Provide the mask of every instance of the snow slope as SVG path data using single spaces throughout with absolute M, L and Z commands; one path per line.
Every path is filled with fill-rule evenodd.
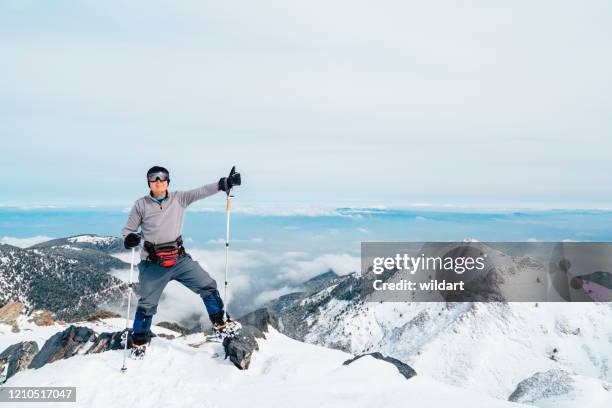
M 238 370 L 228 360 L 224 360 L 222 346 L 216 343 L 207 343 L 197 349 L 188 345 L 200 339 L 198 334 L 171 340 L 155 337 L 146 359 L 141 361 L 128 360 L 128 373 L 121 374 L 122 351 L 113 351 L 92 355 L 80 355 L 53 363 L 36 370 L 24 370 L 8 380 L 5 386 L 77 386 L 77 407 L 224 407 L 348 407 L 438 407 L 442 406 L 465 407 L 519 407 L 524 405 L 494 399 L 457 387 L 441 383 L 426 375 L 419 375 L 407 381 L 392 364 L 366 356 L 345 367 L 342 363 L 353 356 L 344 352 L 304 343 L 289 338 L 271 329 L 266 340 L 259 340 L 260 350 L 254 354 L 250 368 L 245 371 Z M 43 339 L 64 328 L 59 325 L 48 327 L 29 326 L 22 320 L 20 333 L 11 333 L 9 326 L 0 325 L 0 348 L 24 339 L 36 339 L 41 346 Z M 117 330 L 123 328 L 123 319 L 110 319 L 99 322 L 83 324 L 97 331 Z M 39 403 L 16 403 L 2 406 L 39 407 Z M 154 326 L 156 332 L 172 332 Z M 74 406 L 66 403 L 57 403 L 59 407 Z
M 583 302 L 561 303 L 509 302 L 483 303 L 459 302 L 372 302 L 360 276 L 348 275 L 333 279 L 309 293 L 299 293 L 272 301 L 268 306 L 278 315 L 280 331 L 295 339 L 356 354 L 378 352 L 396 358 L 410 365 L 421 375 L 427 375 L 438 381 L 470 390 L 475 393 L 501 399 L 508 399 L 520 382 L 539 372 L 562 370 L 570 375 L 575 384 L 585 384 L 580 377 L 608 393 L 612 379 L 612 303 L 589 303 Z M 573 395 L 564 395 L 569 404 Z
M 356 302 L 333 299 L 310 317 L 309 328 L 304 340 L 310 343 L 336 347 L 354 353 L 379 351 L 408 363 L 420 374 L 431 376 L 439 381 L 498 398 L 508 398 L 519 382 L 537 372 L 557 368 L 605 382 L 612 383 L 612 305 L 591 303 L 456 303 L 386 303 Z

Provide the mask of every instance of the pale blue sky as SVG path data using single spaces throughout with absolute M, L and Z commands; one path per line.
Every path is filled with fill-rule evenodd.
M 129 1 L 0 1 L 0 134 L 3 142 L 0 163 L 4 186 L 0 205 L 67 204 L 128 204 L 145 192 L 144 171 L 153 164 L 163 164 L 172 171 L 174 188 L 188 188 L 220 178 L 236 163 L 246 182 L 240 192 L 243 202 L 255 206 L 262 203 L 317 206 L 445 204 L 574 207 L 611 207 L 612 141 L 612 4 L 608 1 L 429 1 L 255 1 Z

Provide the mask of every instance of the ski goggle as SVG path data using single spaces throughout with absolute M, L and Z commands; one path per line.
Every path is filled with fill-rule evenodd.
M 165 172 L 157 172 L 153 173 L 147 174 L 147 178 L 149 182 L 154 182 L 158 179 L 163 182 L 164 181 L 168 181 L 169 177 L 169 174 Z

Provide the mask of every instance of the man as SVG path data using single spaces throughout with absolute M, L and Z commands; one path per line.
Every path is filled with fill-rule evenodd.
M 235 335 L 240 329 L 240 323 L 225 318 L 224 305 L 217 288 L 216 282 L 184 249 L 181 234 L 185 209 L 192 203 L 221 191 L 229 192 L 233 186 L 241 184 L 240 174 L 232 170 L 228 177 L 223 177 L 219 181 L 188 191 L 167 191 L 170 180 L 169 171 L 163 167 L 153 166 L 147 173 L 147 180 L 150 190 L 149 194 L 136 200 L 122 233 L 126 250 L 138 246 L 141 238 L 145 240 L 139 265 L 139 299 L 133 326 L 132 345 L 132 357 L 142 358 L 151 337 L 150 329 L 153 315 L 157 312 L 157 306 L 163 290 L 170 280 L 176 280 L 201 296 L 217 336 L 222 337 Z M 141 233 L 136 234 L 140 227 Z

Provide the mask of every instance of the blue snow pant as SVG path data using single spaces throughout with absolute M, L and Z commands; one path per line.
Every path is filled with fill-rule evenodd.
M 224 306 L 217 288 L 216 281 L 187 253 L 181 254 L 176 264 L 169 268 L 161 266 L 149 260 L 143 260 L 138 264 L 139 274 L 139 300 L 133 327 L 135 337 L 138 333 L 149 333 L 153 316 L 157 311 L 157 306 L 164 289 L 170 280 L 175 280 L 183 284 L 201 297 L 212 322 L 216 323 L 223 322 Z

